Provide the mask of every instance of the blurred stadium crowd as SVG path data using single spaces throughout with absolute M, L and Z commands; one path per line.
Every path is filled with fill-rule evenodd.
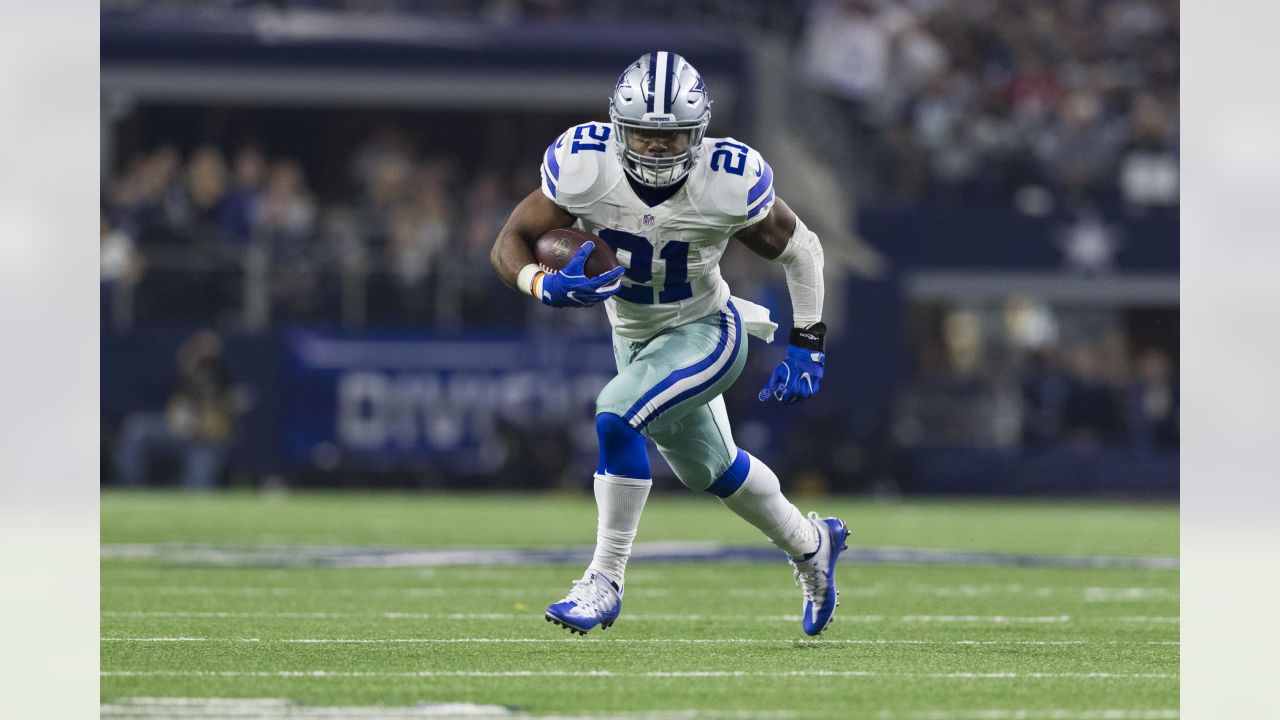
M 838 134 L 864 137 L 845 179 L 869 200 L 904 203 L 957 201 L 1007 203 L 1032 214 L 1056 201 L 1172 207 L 1178 200 L 1178 10 L 1173 0 L 984 0 L 955 4 L 929 0 L 844 0 L 829 2 L 768 4 L 790 9 L 795 44 L 809 81 L 837 107 Z M 372 301 L 374 311 L 413 319 L 454 273 L 434 277 L 440 252 L 448 247 L 459 272 L 485 271 L 485 247 L 513 201 L 537 185 L 531 158 L 522 158 L 519 172 L 501 166 L 478 171 L 467 155 L 423 157 L 405 129 L 383 126 L 354 149 L 329 150 L 347 162 L 346 193 L 317 199 L 305 166 L 268 146 L 220 137 L 184 149 L 150 137 L 151 147 L 134 148 L 108 182 L 105 221 L 118 230 L 104 274 L 121 275 L 128 238 L 157 237 L 157 229 L 199 240 L 213 248 L 262 238 L 270 245 L 276 300 L 290 316 L 305 318 L 328 302 L 315 278 L 320 268 L 361 272 L 381 264 L 389 269 Z M 286 0 L 260 3 L 207 3 L 211 5 L 255 5 L 290 10 L 335 8 L 364 13 L 404 12 L 475 16 L 498 22 L 624 17 L 622 4 L 542 1 L 471 3 Z M 776 20 L 760 3 L 669 3 L 676 17 L 721 12 L 738 19 Z
M 451 328 L 563 323 L 603 330 L 604 316 L 553 317 L 500 285 L 487 263 L 491 242 L 515 203 L 536 186 L 540 148 L 559 131 L 555 124 L 495 124 L 485 145 L 529 148 L 502 160 L 468 145 L 449 148 L 404 117 L 371 122 L 355 142 L 341 147 L 314 143 L 303 153 L 281 132 L 236 133 L 214 122 L 205 136 L 166 137 L 158 124 L 132 134 L 104 176 L 101 243 L 103 331 L 123 331 L 140 324 L 173 321 L 254 330 L 291 323 L 324 323 L 353 328 L 392 326 Z M 1171 208 L 1178 204 L 1178 3 L 1174 0 L 846 0 L 789 2 L 653 2 L 650 11 L 669 20 L 718 21 L 747 42 L 756 34 L 785 44 L 820 108 L 821 130 L 844 138 L 829 160 L 861 201 L 903 206 L 957 203 L 1042 215 L 1057 207 Z M 918 358 L 916 394 L 925 397 L 936 379 L 990 386 L 978 394 L 993 408 L 1016 406 L 1012 443 L 1031 444 L 1067 439 L 1099 444 L 1177 446 L 1176 357 L 1128 346 L 1108 363 L 1106 345 L 1037 349 L 994 382 L 979 371 L 931 373 L 927 349 Z M 265 12 L 337 11 L 365 15 L 402 13 L 497 23 L 636 21 L 632 3 L 559 0 L 419 1 L 401 0 L 208 0 L 168 4 L 190 11 L 244 8 Z M 781 294 L 781 278 L 766 265 L 730 253 L 724 270 L 732 286 Z M 885 445 L 911 443 L 911 411 L 883 427 Z M 833 420 L 814 413 L 793 430 L 798 437 Z M 142 5 L 128 0 L 104 0 L 104 8 L 128 10 Z M 788 446 L 802 458 L 806 447 L 802 436 Z
M 355 324 L 399 322 L 456 325 L 462 321 L 486 323 L 510 316 L 505 293 L 489 298 L 497 282 L 487 260 L 492 241 L 513 205 L 536 185 L 536 169 L 515 174 L 487 168 L 464 175 L 459 169 L 461 157 L 417 157 L 411 139 L 395 125 L 385 125 L 354 150 L 344 182 L 350 193 L 325 203 L 313 191 L 314 184 L 297 158 L 274 155 L 253 141 L 225 149 L 213 143 L 200 143 L 185 154 L 168 142 L 132 156 L 109 184 L 103 215 L 104 282 L 144 282 L 137 295 L 138 312 L 215 319 L 242 312 L 241 278 L 250 249 L 265 252 L 272 317 L 279 321 L 342 321 L 344 291 L 358 294 L 346 299 L 360 315 Z M 181 258 L 180 266 L 152 278 L 147 288 L 144 257 L 148 254 Z M 104 306 L 111 313 L 113 287 Z
M 847 103 L 848 116 L 868 133 L 876 150 L 875 177 L 882 196 L 896 200 L 1012 201 L 1028 211 L 1043 203 L 1047 192 L 1066 202 L 1116 202 L 1167 206 L 1177 203 L 1178 7 L 1176 0 L 997 0 L 957 3 L 844 0 L 814 5 L 801 41 L 811 82 L 831 96 Z
M 828 99 L 840 134 L 852 135 L 845 171 L 858 174 L 867 196 L 894 201 L 944 200 L 1014 202 L 1032 213 L 1054 200 L 1169 206 L 1177 203 L 1179 17 L 1178 0 L 978 0 L 956 3 L 939 0 L 815 0 L 791 3 L 702 1 L 646 3 L 643 16 L 630 3 L 574 0 L 490 0 L 486 2 L 387 0 L 208 0 L 198 5 L 282 11 L 335 10 L 364 15 L 406 14 L 477 20 L 500 24 L 573 22 L 644 22 L 650 18 L 716 24 L 749 43 L 754 36 L 780 40 L 801 56 L 807 84 Z M 103 5 L 127 7 L 138 3 L 110 0 Z

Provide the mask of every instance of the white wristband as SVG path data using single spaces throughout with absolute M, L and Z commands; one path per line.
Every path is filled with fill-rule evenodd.
M 544 274 L 539 265 L 535 263 L 530 263 L 522 268 L 518 273 L 515 284 L 517 289 L 540 300 L 541 282 L 541 276 Z

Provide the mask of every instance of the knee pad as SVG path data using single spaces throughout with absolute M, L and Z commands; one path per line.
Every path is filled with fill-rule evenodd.
M 650 479 L 651 475 L 644 436 L 615 413 L 604 412 L 597 415 L 596 424 L 599 446 L 599 455 L 597 473 L 639 479 Z

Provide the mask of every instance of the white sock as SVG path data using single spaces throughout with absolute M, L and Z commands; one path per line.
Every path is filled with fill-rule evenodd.
M 741 487 L 730 496 L 721 501 L 732 511 L 763 532 L 770 541 L 795 559 L 818 550 L 818 533 L 816 528 L 781 492 L 779 480 L 772 470 L 760 460 L 748 454 L 750 463 L 747 476 Z
M 596 548 L 589 568 L 603 573 L 619 586 L 623 586 L 625 570 L 640 518 L 652 485 L 651 479 L 639 479 L 597 474 L 595 478 L 594 490 L 598 511 L 598 524 Z

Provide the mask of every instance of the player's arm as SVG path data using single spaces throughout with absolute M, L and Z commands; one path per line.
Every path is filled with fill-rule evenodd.
M 593 278 L 587 278 L 583 270 L 587 258 L 595 245 L 591 242 L 584 243 L 572 259 L 560 272 L 549 275 L 541 270 L 535 259 L 532 249 L 538 238 L 547 232 L 572 225 L 577 218 L 544 195 L 542 191 L 535 190 L 516 207 L 496 239 L 490 254 L 490 261 L 502 281 L 510 287 L 530 295 L 553 307 L 589 307 L 618 292 L 621 286 L 620 277 L 626 269 L 619 267 Z
M 735 237 L 755 253 L 783 265 L 793 310 L 793 326 L 796 330 L 809 328 L 821 321 L 824 287 L 822 274 L 824 257 L 821 245 L 816 235 L 805 226 L 781 198 L 776 198 L 770 211 L 764 219 L 738 232 Z
M 807 228 L 781 198 L 776 198 L 771 209 L 764 219 L 738 232 L 735 237 L 755 253 L 784 266 L 793 313 L 793 324 L 787 356 L 777 368 L 760 394 L 761 401 L 771 396 L 786 403 L 807 398 L 817 393 L 825 364 L 825 324 L 821 322 L 824 287 L 822 274 L 824 259 L 822 248 L 815 234 Z
M 498 235 L 490 254 L 490 261 L 502 281 L 510 287 L 527 292 L 527 288 L 517 287 L 517 279 L 523 269 L 536 263 L 532 249 L 538 237 L 552 230 L 571 226 L 576 218 L 548 198 L 539 190 L 534 190 L 519 203 Z

